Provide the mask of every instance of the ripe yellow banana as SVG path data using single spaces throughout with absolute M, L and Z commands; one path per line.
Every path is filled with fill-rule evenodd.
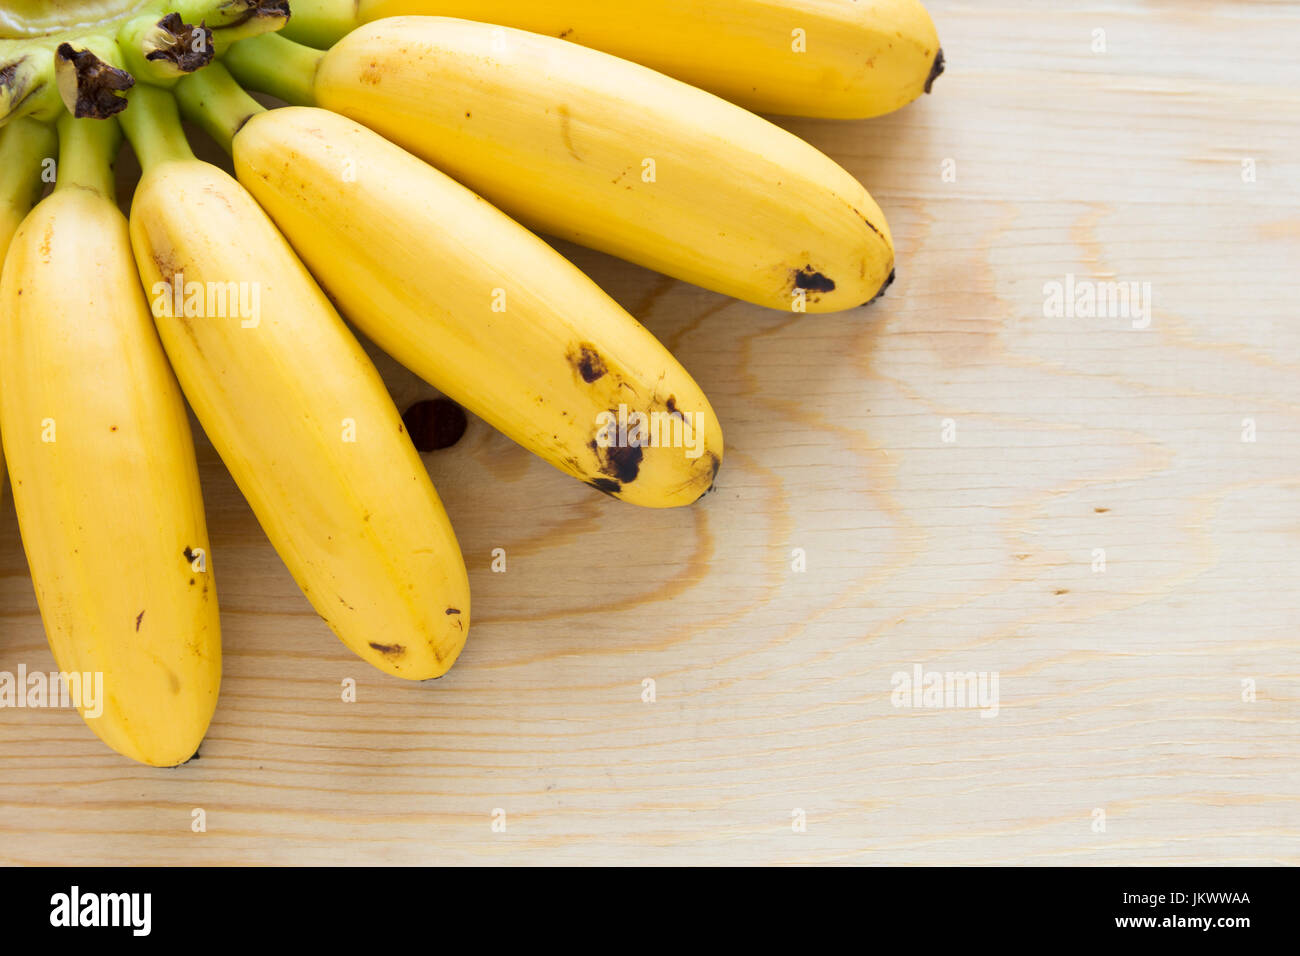
M 232 148 L 237 176 L 275 221 L 342 310 L 382 349 L 508 436 L 562 470 L 618 498 L 641 505 L 663 507 L 690 504 L 710 488 L 722 456 L 722 430 L 701 388 L 654 336 L 555 250 L 461 185 L 370 130 L 342 116 L 309 106 L 263 111 L 217 64 L 181 81 L 177 93 L 187 113 Z M 601 445 L 601 431 L 620 414 L 642 413 L 659 427 L 643 437 L 653 444 Z
M 145 764 L 172 767 L 194 755 L 214 712 L 222 673 L 219 622 L 197 466 L 182 396 L 159 342 L 132 258 L 126 220 L 114 202 L 111 161 L 121 137 L 115 121 L 62 119 L 58 186 L 23 222 L 11 246 L 0 284 L 0 411 L 19 525 L 50 647 L 61 671 L 79 675 L 81 712 L 92 729 L 116 751 Z
M 141 277 L 154 298 L 154 311 L 162 342 L 193 409 L 272 542 L 312 605 L 350 649 L 381 670 L 404 678 L 425 679 L 443 675 L 463 648 L 470 612 L 466 569 L 443 507 L 377 371 L 282 236 L 248 193 L 227 173 L 194 158 L 185 141 L 171 95 L 142 86 L 133 92 L 122 121 L 145 169 L 131 209 L 131 236 Z
M 557 37 L 643 64 L 756 111 L 833 118 L 865 118 L 896 110 L 927 91 L 944 66 L 935 26 L 919 0 L 679 0 L 544 0 L 293 0 L 293 16 L 284 32 L 289 38 L 325 48 L 362 23 L 390 16 L 419 14 L 472 19 Z
M 481 23 L 434 17 L 396 17 L 362 26 L 322 55 L 272 35 L 234 46 L 227 60 L 240 78 L 297 102 L 310 101 L 361 122 L 434 164 L 526 225 L 747 301 L 785 310 L 825 312 L 855 307 L 873 299 L 892 276 L 894 255 L 890 232 L 881 211 L 862 185 L 823 153 L 766 120 L 696 88 L 624 60 L 557 39 Z
M 4 176 L 0 180 L 0 269 L 5 261 L 8 247 L 20 224 L 40 196 L 42 188 L 42 165 L 45 159 L 54 159 L 57 147 L 55 134 L 49 126 L 30 119 L 19 117 L 0 127 L 0 170 L 4 170 Z M 3 451 L 0 449 L 0 496 L 7 482 Z M 4 313 L 0 312 L 0 322 Z

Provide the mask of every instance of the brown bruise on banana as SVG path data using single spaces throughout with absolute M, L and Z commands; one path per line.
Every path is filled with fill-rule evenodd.
M 147 61 L 162 61 L 185 73 L 191 73 L 209 64 L 214 56 L 213 33 L 203 25 L 196 26 L 184 23 L 179 14 L 170 13 L 157 22 L 155 39 L 161 44 L 144 54 Z
M 107 63 L 89 50 L 76 50 L 66 41 L 57 48 L 55 59 L 55 70 L 61 98 L 76 118 L 106 119 L 126 109 L 127 99 L 121 94 L 134 86 L 135 80 L 130 74 Z
M 824 293 L 834 291 L 836 284 L 834 280 L 820 272 L 815 270 L 811 265 L 806 265 L 800 270 L 794 270 L 793 277 L 793 288 L 797 290 L 803 290 L 810 293 Z
M 369 647 L 387 657 L 394 658 L 399 658 L 404 656 L 406 649 L 402 644 L 383 644 L 374 642 L 370 642 Z
M 806 302 L 815 303 L 820 301 L 822 295 L 832 292 L 836 289 L 836 282 L 829 276 L 818 270 L 810 263 L 798 269 L 790 269 L 786 293 L 790 295 L 803 291 Z M 895 271 L 891 260 L 890 272 L 881 285 L 862 305 L 867 305 L 881 297 L 895 278 Z M 884 242 L 885 238 L 882 232 L 870 220 L 855 211 L 866 227 L 879 239 Z M 863 258 L 860 268 L 860 278 L 865 278 L 869 260 Z
M 687 417 L 678 406 L 676 396 L 670 394 L 662 403 L 658 399 L 657 389 L 649 402 L 638 401 L 640 390 L 612 368 L 593 343 L 577 342 L 566 351 L 566 358 L 574 373 L 584 384 L 601 387 L 621 399 L 623 389 L 631 393 L 632 401 L 623 400 L 622 404 L 648 414 L 665 413 L 686 423 Z M 587 485 L 611 497 L 621 499 L 624 488 L 638 479 L 644 459 L 644 449 L 639 446 L 602 446 L 594 436 L 587 445 L 595 459 L 598 476 L 582 477 L 590 474 L 590 469 L 573 457 L 566 458 L 565 463 Z M 712 489 L 720 464 L 719 456 L 711 450 L 707 452 L 710 464 L 709 471 L 697 470 L 680 487 L 685 490 L 698 485 L 703 486 L 698 499 Z M 615 404 L 608 413 L 618 417 L 619 407 Z
M 187 545 L 182 552 L 183 559 L 188 570 L 192 572 L 188 578 L 188 585 L 192 587 L 198 584 L 197 578 L 194 575 L 202 572 L 194 572 L 193 566 L 195 561 L 199 556 L 198 551 Z M 208 576 L 204 572 L 204 580 L 202 584 L 201 593 L 204 598 L 208 595 L 209 587 Z
M 18 82 L 18 68 L 27 62 L 28 56 L 24 56 L 16 60 L 11 62 L 0 68 L 0 90 L 4 90 L 6 94 L 11 94 L 16 87 Z
M 31 64 L 29 56 L 25 55 L 0 67 L 0 122 L 8 116 L 17 114 L 25 101 L 45 89 L 45 82 L 37 78 L 39 72 Z
M 594 345 L 584 342 L 577 345 L 567 353 L 566 359 L 585 383 L 592 384 L 604 376 L 608 372 Z
M 596 456 L 599 470 L 606 478 L 595 480 L 611 483 L 620 491 L 624 485 L 632 483 L 637 479 L 644 454 L 644 449 L 638 445 L 602 447 L 594 438 L 588 445 Z M 616 416 L 618 410 L 613 410 Z
M 790 296 L 803 292 L 805 302 L 816 303 L 820 301 L 822 294 L 834 291 L 836 287 L 835 281 L 809 264 L 800 269 L 790 269 L 786 292 Z
M 173 286 L 176 275 L 181 271 L 180 266 L 175 262 L 170 253 L 156 249 L 152 254 L 153 261 L 159 271 L 162 281 L 169 286 Z

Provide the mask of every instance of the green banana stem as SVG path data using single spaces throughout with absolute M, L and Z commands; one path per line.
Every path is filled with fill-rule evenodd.
M 2 263 L 10 241 L 19 224 L 39 198 L 47 179 L 44 174 L 48 162 L 57 155 L 58 145 L 53 127 L 29 118 L 18 118 L 0 129 L 0 170 L 4 170 L 4 175 L 0 177 L 0 263 Z
M 212 30 L 186 23 L 179 14 L 171 13 L 161 18 L 151 15 L 136 18 L 124 24 L 118 34 L 117 43 L 128 71 L 140 80 L 169 87 L 180 77 L 199 69 L 211 62 L 215 54 Z
M 177 84 L 175 94 L 185 117 L 200 126 L 229 153 L 233 150 L 233 138 L 248 120 L 265 109 L 244 90 L 225 67 L 219 62 L 186 78 Z
M 270 8 L 287 8 L 287 2 L 267 2 L 267 0 L 174 0 L 168 6 L 188 21 L 197 21 L 201 20 L 215 30 L 239 25 L 252 18 L 265 15 Z
M 229 45 L 240 40 L 280 30 L 290 19 L 290 0 L 176 0 L 170 5 L 186 22 L 203 24 L 212 29 L 219 55 Z
M 55 191 L 76 188 L 87 189 L 113 202 L 116 198 L 116 187 L 113 168 L 122 138 L 121 129 L 115 120 L 78 119 L 66 113 L 58 120 L 59 160 Z
M 240 42 L 226 52 L 223 61 L 243 86 L 278 97 L 294 105 L 315 106 L 314 80 L 320 63 L 325 55 L 322 51 L 291 41 L 277 34 L 267 34 L 262 36 Z
M 129 108 L 120 115 L 120 123 L 142 167 L 146 172 L 165 162 L 194 159 L 194 155 L 183 131 L 175 98 L 165 89 L 142 85 L 131 92 L 129 99 Z
M 289 23 L 284 27 L 283 35 L 294 41 L 325 50 L 363 23 L 359 12 L 360 0 L 292 0 L 292 16 Z

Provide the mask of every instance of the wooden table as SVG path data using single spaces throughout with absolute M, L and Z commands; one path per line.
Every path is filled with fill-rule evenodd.
M 462 660 L 443 681 L 410 686 L 368 668 L 343 648 L 298 592 L 206 441 L 199 448 L 223 613 L 226 662 L 222 701 L 199 760 L 176 770 L 146 770 L 110 753 L 70 710 L 0 711 L 0 860 L 10 863 L 1020 863 L 1296 863 L 1300 858 L 1297 628 L 1300 582 L 1300 100 L 1299 7 L 1280 3 L 1112 3 L 1086 13 L 1071 4 L 934 2 L 949 67 L 933 95 L 895 115 L 869 122 L 783 121 L 866 181 L 889 216 L 898 245 L 898 281 L 883 301 L 848 314 L 800 317 L 752 308 L 568 245 L 562 248 L 670 345 L 711 395 L 729 444 L 717 490 L 693 509 L 664 513 L 626 507 L 567 479 L 474 420 L 459 446 L 426 457 L 466 552 L 476 601 L 474 629 Z M 0 669 L 51 668 L 9 500 L 0 512 Z M 997 673 L 999 710 L 894 706 L 894 674 L 922 671 Z M 1150 315 L 1052 315 L 1052 283 L 1132 283 L 1149 292 Z M 384 366 L 402 407 L 430 391 L 390 364 Z M 490 571 L 492 549 L 506 549 L 507 572 Z M 357 702 L 340 700 L 344 679 L 357 680 Z

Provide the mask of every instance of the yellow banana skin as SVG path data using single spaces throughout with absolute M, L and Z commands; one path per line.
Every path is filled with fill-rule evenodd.
M 236 174 L 276 222 L 345 313 L 381 348 L 508 436 L 562 470 L 622 500 L 654 508 L 690 504 L 711 487 L 722 456 L 722 431 L 704 393 L 675 359 L 644 327 L 551 247 L 458 183 L 354 121 L 318 108 L 292 107 L 256 114 L 232 139 Z M 599 443 L 601 413 L 617 414 L 621 405 L 673 426 L 682 421 L 682 443 L 632 449 L 604 449 Z
M 193 757 L 207 730 L 218 698 L 221 675 L 220 633 L 209 546 L 192 440 L 181 394 L 160 345 L 133 262 L 125 218 L 111 199 L 79 186 L 58 189 L 31 211 L 13 241 L 0 283 L 0 412 L 19 525 L 49 643 L 60 671 L 103 674 L 102 713 L 96 716 L 81 708 L 89 726 L 115 751 L 147 765 L 172 767 Z
M 0 128 L 0 170 L 6 171 L 0 187 L 0 268 L 2 270 L 10 243 L 22 221 L 39 198 L 43 186 L 41 178 L 41 163 L 47 158 L 53 159 L 57 153 L 57 141 L 53 130 L 44 124 L 27 118 L 17 118 Z M 2 450 L 0 450 L 0 497 L 5 490 L 7 474 Z
M 650 69 L 561 40 L 470 21 L 430 17 L 398 17 L 373 22 L 351 33 L 322 57 L 312 86 L 318 105 L 361 122 L 427 160 L 531 228 L 592 247 L 727 295 L 781 310 L 828 312 L 860 306 L 878 294 L 892 276 L 894 256 L 891 233 L 877 204 L 850 174 L 810 145 L 750 112 Z
M 260 306 L 233 314 L 191 317 L 174 309 L 154 309 L 161 338 L 187 398 L 270 539 L 304 593 L 346 646 L 381 671 L 414 681 L 443 675 L 463 648 L 470 615 L 467 571 L 443 507 L 375 368 L 284 239 L 249 194 L 222 170 L 194 159 L 174 159 L 146 167 L 131 208 L 131 237 L 145 290 L 167 296 L 178 280 L 206 289 L 242 282 Z
M 635 61 L 758 112 L 845 119 L 873 117 L 898 109 L 925 93 L 944 65 L 935 26 L 920 0 L 697 0 L 551 0 L 529 3 L 518 0 L 306 0 L 296 4 L 286 34 L 308 43 L 338 40 L 351 25 L 399 15 L 431 15 L 478 20 L 556 37 Z

